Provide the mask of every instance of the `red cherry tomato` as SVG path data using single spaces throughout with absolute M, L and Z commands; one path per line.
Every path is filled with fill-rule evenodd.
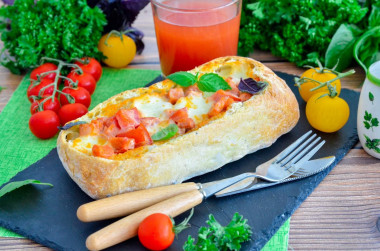
M 51 110 L 58 114 L 58 112 L 60 108 L 60 104 L 57 98 L 55 96 L 53 100 L 51 97 L 52 96 L 46 96 L 41 99 L 42 100 L 37 100 L 32 103 L 31 108 L 31 114 L 34 114 L 40 111 L 38 109 L 39 104 L 43 102 L 42 109 L 45 110 Z
M 72 120 L 74 120 L 82 116 L 88 112 L 88 111 L 87 107 L 80 103 L 75 103 L 73 104 L 67 104 L 62 106 L 58 113 L 60 120 L 62 125 L 64 125 L 68 122 Z
M 75 103 L 80 103 L 84 105 L 88 108 L 90 106 L 91 102 L 91 96 L 90 94 L 85 88 L 81 87 L 73 88 L 69 87 L 65 87 L 62 91 L 62 92 L 70 95 L 75 99 Z M 66 96 L 62 94 L 60 94 L 60 99 L 61 105 L 65 105 L 70 103 Z
M 35 85 L 32 82 L 30 85 L 27 90 L 27 96 L 30 101 L 31 102 L 35 101 L 34 100 L 32 96 L 39 96 L 40 90 L 45 87 L 53 83 L 55 81 L 52 79 L 45 78 L 41 80 L 41 82 Z M 41 96 L 47 96 L 51 95 L 54 91 L 54 85 L 52 85 L 43 90 L 42 94 L 41 92 Z
M 172 243 L 176 234 L 173 231 L 173 224 L 169 216 L 161 213 L 155 213 L 145 218 L 140 224 L 138 230 L 138 235 L 139 239 L 143 246 L 151 250 L 163 250 L 169 247 Z
M 102 74 L 102 68 L 100 64 L 96 59 L 92 58 L 82 58 L 80 59 L 84 61 L 87 60 L 88 62 L 87 64 L 83 64 L 79 62 L 75 62 L 83 71 L 88 73 L 92 75 L 97 82 L 100 78 Z
M 32 133 L 37 137 L 41 139 L 47 139 L 52 137 L 59 131 L 58 126 L 60 125 L 60 121 L 58 115 L 54 112 L 50 110 L 45 110 L 47 111 L 43 111 L 33 114 L 31 117 L 29 121 L 29 127 Z
M 41 65 L 33 70 L 30 75 L 30 78 L 34 80 L 37 80 L 37 75 L 39 75 L 46 72 L 55 70 L 58 68 L 57 65 L 56 65 L 52 63 L 45 63 Z M 43 76 L 43 78 L 52 79 L 54 80 L 55 76 L 56 78 L 56 73 L 50 73 L 45 76 Z
M 83 72 L 83 74 L 79 74 L 74 71 L 71 71 L 67 76 L 67 78 L 71 79 L 73 82 L 77 82 L 79 87 L 83 87 L 84 88 L 92 95 L 96 87 L 96 81 L 92 75 L 86 72 Z M 70 86 L 70 81 L 66 80 L 64 82 L 64 86 Z

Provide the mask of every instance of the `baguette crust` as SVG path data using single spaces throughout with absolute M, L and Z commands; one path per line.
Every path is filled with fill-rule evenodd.
M 96 157 L 83 153 L 70 146 L 69 140 L 77 135 L 74 129 L 63 131 L 59 134 L 57 146 L 59 156 L 65 169 L 73 180 L 79 185 L 81 189 L 94 199 L 102 198 L 126 192 L 164 185 L 179 183 L 185 180 L 217 169 L 228 163 L 241 158 L 248 154 L 269 146 L 275 142 L 277 138 L 291 130 L 296 124 L 299 118 L 299 108 L 295 96 L 284 81 L 277 76 L 268 68 L 259 62 L 249 58 L 230 56 L 216 59 L 200 66 L 189 72 L 196 73 L 216 72 L 223 77 L 231 76 L 245 78 L 257 76 L 270 84 L 264 91 L 244 102 L 235 103 L 228 111 L 199 128 L 181 136 L 170 139 L 164 143 L 141 147 L 138 152 L 133 155 L 125 155 L 119 160 L 115 160 Z M 98 105 L 87 114 L 75 121 L 90 121 L 97 116 L 107 116 L 107 113 L 112 113 L 112 107 L 127 101 L 131 97 L 138 96 L 145 92 L 148 88 L 141 88 L 121 93 Z M 173 85 L 172 81 L 166 80 L 149 87 L 159 89 L 170 89 Z

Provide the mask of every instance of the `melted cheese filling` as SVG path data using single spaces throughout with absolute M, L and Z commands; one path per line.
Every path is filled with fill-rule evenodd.
M 208 114 L 215 101 L 209 97 L 215 93 L 201 92 L 193 92 L 186 96 L 179 98 L 174 106 L 170 101 L 166 94 L 151 92 L 130 99 L 131 103 L 130 108 L 136 107 L 140 114 L 141 118 L 148 117 L 160 118 L 160 123 L 146 127 L 146 128 L 151 136 L 167 126 L 171 123 L 169 119 L 170 110 L 178 110 L 186 107 L 188 112 L 188 116 L 193 119 L 195 125 L 200 124 L 209 118 Z M 82 136 L 70 141 L 70 144 L 79 151 L 92 155 L 92 148 L 94 144 L 101 145 L 107 144 L 107 140 L 97 135 L 95 136 Z
M 104 145 L 106 142 L 106 140 L 96 135 L 95 136 L 91 135 L 87 135 L 89 136 L 83 136 L 75 139 L 69 142 L 70 145 L 75 148 L 79 151 L 88 154 L 92 154 L 92 149 L 93 145 L 97 144 L 98 145 Z
M 168 109 L 172 109 L 173 105 L 164 97 L 159 95 L 160 94 L 148 94 L 135 98 L 133 102 L 133 106 L 137 108 L 140 113 L 142 117 L 156 117 L 162 119 L 160 120 L 166 119 L 164 111 Z

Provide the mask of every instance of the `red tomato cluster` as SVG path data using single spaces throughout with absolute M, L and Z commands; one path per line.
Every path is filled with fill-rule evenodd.
M 91 103 L 91 94 L 95 91 L 96 85 L 102 74 L 102 69 L 100 63 L 96 60 L 92 58 L 82 58 L 82 62 L 75 62 L 75 65 L 56 60 L 58 65 L 51 63 L 45 63 L 33 70 L 30 75 L 31 83 L 27 91 L 28 98 L 32 104 L 30 110 L 32 115 L 29 121 L 29 127 L 32 133 L 37 137 L 43 139 L 47 139 L 52 137 L 59 131 L 58 127 L 65 124 L 70 121 L 78 118 L 86 114 Z M 65 66 L 70 67 L 71 71 L 66 77 L 61 75 L 60 70 Z M 62 79 L 64 79 L 62 90 L 59 85 L 60 85 Z M 79 67 L 83 71 L 79 74 Z

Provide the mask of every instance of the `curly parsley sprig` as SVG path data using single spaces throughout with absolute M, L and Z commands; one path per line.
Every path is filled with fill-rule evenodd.
M 252 233 L 251 228 L 247 223 L 247 219 L 245 219 L 237 213 L 235 213 L 231 221 L 228 225 L 224 227 L 220 225 L 212 214 L 209 215 L 209 219 L 206 223 L 210 226 L 208 228 L 204 227 L 200 227 L 198 234 L 198 240 L 195 244 L 195 239 L 190 236 L 182 248 L 186 251 L 201 250 L 239 250 L 241 247 L 241 243 L 249 240 Z
M 56 58 L 65 61 L 70 61 L 74 58 L 81 58 L 85 56 L 100 59 L 104 56 L 97 50 L 97 45 L 102 33 L 103 27 L 106 23 L 105 15 L 98 7 L 90 8 L 85 0 L 71 0 L 59 1 L 41 0 L 37 1 L 31 0 L 16 0 L 13 5 L 0 8 L 0 25 L 1 39 L 4 43 L 4 50 L 1 55 L 0 63 L 4 66 L 10 69 L 12 73 L 19 74 L 24 70 L 38 65 L 42 57 Z

